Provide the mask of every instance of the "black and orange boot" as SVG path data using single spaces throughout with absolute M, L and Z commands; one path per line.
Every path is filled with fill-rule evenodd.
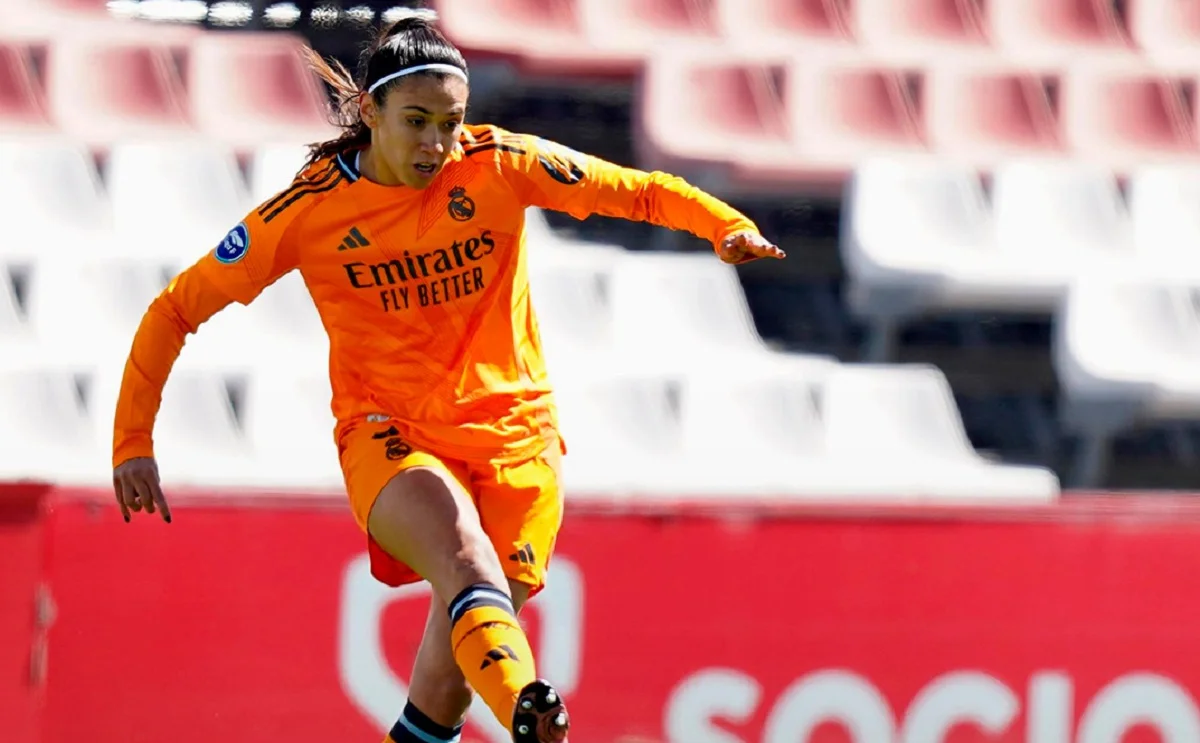
M 514 743 L 565 743 L 570 721 L 563 700 L 548 682 L 541 680 L 536 680 L 525 687 L 519 696 L 514 714 L 512 730 Z

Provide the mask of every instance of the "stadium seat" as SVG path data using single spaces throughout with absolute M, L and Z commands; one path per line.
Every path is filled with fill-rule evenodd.
M 853 30 L 849 20 L 846 0 L 717 0 L 715 18 L 724 40 L 722 44 L 736 51 L 747 50 L 791 51 L 805 44 L 853 44 Z
M 893 60 L 909 60 L 919 62 L 944 62 L 948 53 L 987 49 L 988 45 L 975 4 L 958 0 L 854 0 L 850 5 L 852 11 L 851 20 L 856 39 L 871 52 Z
M 860 164 L 846 184 L 841 226 L 840 249 L 847 274 L 847 303 L 852 312 L 869 321 L 869 359 L 882 362 L 890 357 L 894 336 L 906 321 L 931 310 L 1021 303 L 1035 287 L 1031 274 L 1037 267 L 1002 256 L 995 241 L 993 221 L 981 183 L 972 168 L 936 158 L 876 158 Z
M 612 243 L 605 243 L 589 239 L 583 240 L 572 237 L 569 230 L 560 231 L 551 227 L 542 208 L 530 206 L 525 208 L 526 243 L 530 246 L 527 257 L 531 267 L 543 259 L 550 261 L 551 265 L 556 265 L 563 259 L 569 260 L 580 256 L 582 260 L 608 263 L 627 252 L 623 246 Z
M 1130 56 L 1133 52 L 1120 18 L 1110 0 L 1003 0 L 1003 2 L 983 2 L 983 13 L 990 37 L 998 48 L 1027 62 L 1044 61 L 1059 63 L 1091 56 Z
M 87 406 L 81 377 L 68 368 L 50 367 L 27 367 L 23 368 L 0 368 L 0 462 L 0 480 L 8 481 L 32 479 L 70 485 L 103 485 L 111 482 L 111 446 L 101 445 L 92 437 L 96 416 Z M 109 441 L 111 442 L 111 415 L 109 415 Z
M 249 167 L 248 179 L 251 201 L 256 205 L 262 204 L 288 187 L 301 170 L 308 157 L 308 148 L 304 145 L 268 144 L 255 148 Z
M 994 177 L 993 202 L 999 251 L 1029 266 L 1030 299 L 1038 300 L 1028 306 L 1041 310 L 1052 306 L 1060 299 L 1068 281 L 1086 272 L 1100 270 L 1119 270 L 1131 262 L 1133 243 L 1128 211 L 1113 173 L 1101 165 L 1083 161 L 1030 159 L 1005 163 L 998 167 Z
M 628 56 L 642 61 L 669 44 L 698 43 L 716 43 L 720 39 L 714 0 L 576 0 L 591 46 L 606 53 Z
M 1129 0 L 1126 3 L 1130 36 L 1143 56 L 1154 62 L 1161 64 L 1195 65 L 1200 62 L 1200 3 L 1175 0 Z
M 0 40 L 0 135 L 7 136 L 18 134 L 47 133 L 53 129 L 41 85 L 34 70 L 31 48 L 19 41 Z
M 178 137 L 193 132 L 182 80 L 169 43 L 155 43 L 152 37 L 140 39 L 77 33 L 54 40 L 49 49 L 45 73 L 47 102 L 52 119 L 63 132 L 90 146 L 101 148 L 120 140 Z
M 330 124 L 327 98 L 316 76 L 308 69 L 300 55 L 301 38 L 279 33 L 212 32 L 199 36 L 190 46 L 188 88 L 192 119 L 204 136 L 239 149 L 248 150 L 264 142 L 307 144 L 336 137 L 339 131 Z
M 611 303 L 611 276 L 616 257 L 607 261 L 572 255 L 568 253 L 541 257 L 535 261 L 531 258 L 529 268 L 530 290 L 547 365 L 552 375 L 571 373 L 577 367 L 589 368 L 604 364 L 615 365 L 622 363 L 615 344 Z
M 732 162 L 744 158 L 760 163 L 788 157 L 791 149 L 789 124 L 781 89 L 787 68 L 784 55 L 769 56 L 757 53 L 712 55 L 709 50 L 657 54 L 647 61 L 637 99 L 636 125 L 638 136 L 635 140 L 640 167 L 682 174 L 700 182 L 705 178 L 704 171 L 719 173 Z
M 15 268 L 0 262 L 0 368 L 10 368 L 14 366 L 27 366 L 35 359 L 37 350 L 36 339 L 29 325 L 26 321 L 24 309 L 17 288 L 18 281 Z
M 827 448 L 831 459 L 851 474 L 867 466 L 886 484 L 877 497 L 922 501 L 1050 501 L 1056 499 L 1060 487 L 1054 474 L 1043 468 L 995 464 L 977 454 L 967 437 L 950 387 L 943 373 L 934 367 L 921 365 L 841 365 L 831 372 L 825 382 L 823 405 Z
M 862 486 L 854 482 L 855 474 L 829 466 L 821 408 L 824 381 L 837 365 L 836 361 L 821 357 L 806 357 L 779 364 L 747 365 L 735 368 L 717 362 L 697 368 L 686 376 L 681 403 L 683 448 L 688 461 L 704 462 L 704 480 L 693 485 L 689 496 L 794 500 L 835 498 Z M 871 478 L 870 467 L 857 470 Z
M 250 202 L 234 153 L 222 144 L 200 138 L 174 141 L 120 142 L 112 147 L 106 170 L 106 180 L 113 207 L 120 251 L 176 260 L 189 264 L 217 245 L 227 232 L 248 214 Z
M 164 263 L 125 260 L 104 256 L 85 257 L 77 255 L 43 259 L 36 262 L 30 273 L 28 293 L 28 322 L 38 341 L 38 352 L 46 363 L 65 364 L 87 369 L 105 365 L 123 365 L 135 332 L 150 303 L 166 286 L 170 273 Z
M 92 255 L 111 251 L 113 235 L 111 210 L 90 152 L 76 143 L 59 138 L 0 138 L 0 171 L 6 175 L 0 182 L 0 258 L 30 260 L 41 257 Z
M 620 374 L 560 375 L 556 379 L 555 397 L 560 419 L 560 426 L 568 451 L 563 463 L 564 488 L 568 499 L 602 498 L 606 501 L 619 501 L 635 497 L 641 500 L 659 497 L 681 497 L 689 495 L 695 485 L 706 478 L 705 467 L 689 466 L 683 454 L 679 406 L 682 382 L 679 376 L 643 374 L 631 371 Z
M 769 350 L 756 331 L 736 270 L 708 254 L 632 253 L 613 267 L 610 284 L 613 331 L 622 357 L 641 369 L 681 374 L 696 365 L 719 358 L 728 363 L 737 363 L 745 357 L 760 363 Z
M 1197 124 L 1187 99 L 1196 97 L 1196 80 L 1188 81 L 1181 77 L 1169 76 L 1139 60 L 1127 61 L 1106 60 L 1069 65 L 1063 80 L 1061 100 L 1062 130 L 1067 147 L 1075 155 L 1127 174 L 1131 167 L 1150 162 L 1178 162 L 1182 160 L 1200 160 L 1200 138 L 1197 134 Z
M 580 0 L 439 0 L 436 4 L 442 28 L 459 47 L 485 57 L 500 58 L 518 65 L 521 71 L 529 74 L 576 75 L 629 75 L 640 65 L 642 59 L 626 54 L 613 54 L 595 46 L 584 21 Z
M 1058 69 L 1050 66 L 1016 65 L 1002 58 L 955 54 L 942 62 L 929 64 L 926 72 L 924 94 L 929 142 L 939 155 L 986 170 L 1011 157 L 1056 155 L 1064 152 L 1056 98 L 1050 94 L 1057 87 L 1060 74 Z
M 920 68 L 901 63 L 894 64 L 859 53 L 825 50 L 804 50 L 795 57 L 787 75 L 786 99 L 793 146 L 786 157 L 774 156 L 764 161 L 740 157 L 731 175 L 735 182 L 772 184 L 802 182 L 815 189 L 839 188 L 856 162 L 880 154 L 926 152 L 924 112 L 914 94 L 921 76 Z
M 304 370 L 323 370 L 328 368 L 329 343 L 318 313 L 301 275 L 294 270 L 266 288 L 250 305 L 230 304 L 201 326 L 195 334 L 189 337 L 178 362 L 182 368 L 228 372 L 250 373 L 265 367 L 281 366 Z
M 154 429 L 155 454 L 164 486 L 255 487 L 260 481 L 259 472 L 234 409 L 232 391 L 240 380 L 216 375 L 177 369 L 172 372 L 164 389 Z M 107 367 L 96 373 L 94 385 L 95 414 L 93 418 L 94 435 L 100 444 L 111 446 L 113 417 L 121 383 L 121 368 Z
M 1110 443 L 1115 434 L 1141 423 L 1200 418 L 1200 317 L 1197 311 L 1200 283 L 1194 276 L 1186 279 L 1145 277 L 1134 272 L 1095 274 L 1073 284 L 1056 319 L 1052 347 L 1054 364 L 1062 390 L 1060 421 L 1066 430 L 1082 438 L 1069 484 L 1078 487 L 1098 487 L 1105 473 Z
M 1145 274 L 1167 276 L 1200 276 L 1200 165 L 1147 165 L 1136 169 L 1129 180 L 1128 197 L 1136 254 Z
M 330 407 L 332 393 L 328 376 L 323 370 L 264 370 L 251 376 L 246 389 L 243 420 L 246 438 L 253 457 L 256 480 L 269 487 L 343 490 L 344 484 L 334 437 L 335 420 Z

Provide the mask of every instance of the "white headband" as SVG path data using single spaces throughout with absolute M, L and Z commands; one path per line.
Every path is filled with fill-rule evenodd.
M 370 94 L 383 85 L 396 79 L 412 74 L 425 71 L 437 71 L 458 76 L 465 82 L 469 82 L 467 75 L 463 70 L 454 65 L 438 63 L 431 63 L 409 67 L 383 77 L 374 83 L 368 89 L 366 93 Z

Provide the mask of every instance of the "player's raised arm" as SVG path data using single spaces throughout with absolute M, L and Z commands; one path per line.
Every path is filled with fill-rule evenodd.
M 253 212 L 225 236 L 215 249 L 173 279 L 148 308 L 135 335 L 125 367 L 114 419 L 113 456 L 115 494 L 125 520 L 130 521 L 130 511 L 160 512 L 165 521 L 171 521 L 170 511 L 162 492 L 153 451 L 152 431 L 167 380 L 188 335 L 231 302 L 249 303 L 268 286 L 297 265 L 294 241 L 287 237 L 295 216 L 280 208 L 286 201 L 289 189 Z
M 620 166 L 541 138 L 508 134 L 496 129 L 495 136 L 503 140 L 497 148 L 509 181 L 527 204 L 569 213 L 580 219 L 595 214 L 647 222 L 672 229 L 685 231 L 711 242 L 722 261 L 737 264 L 765 257 L 784 258 L 784 252 L 765 239 L 751 220 L 724 202 L 675 176 L 660 172 L 648 172 Z

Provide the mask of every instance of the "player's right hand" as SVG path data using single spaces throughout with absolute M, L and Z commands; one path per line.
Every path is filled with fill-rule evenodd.
M 158 510 L 165 522 L 171 523 L 171 512 L 162 491 L 156 461 L 151 457 L 138 457 L 125 461 L 113 469 L 113 482 L 116 498 L 126 524 L 131 520 L 131 512 L 146 511 L 149 515 Z

